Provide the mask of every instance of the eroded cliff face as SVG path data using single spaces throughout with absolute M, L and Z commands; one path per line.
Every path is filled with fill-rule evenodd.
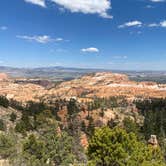
M 1 73 L 0 74 L 0 95 L 6 96 L 9 99 L 14 99 L 18 101 L 25 102 L 31 100 L 39 101 L 38 100 L 40 95 L 44 95 L 46 92 L 46 90 L 41 86 L 33 84 L 21 84 L 13 83 L 15 82 L 6 75 L 7 74 Z
M 146 97 L 144 98 L 153 97 L 166 97 L 166 84 L 159 84 L 152 82 L 139 82 L 130 81 L 126 75 L 120 74 L 114 74 L 110 72 L 103 72 L 87 75 L 75 80 L 64 82 L 55 87 L 48 90 L 43 87 L 39 85 L 27 83 L 28 84 L 21 84 L 15 83 L 11 80 L 4 74 L 0 74 L 0 95 L 4 95 L 10 99 L 12 98 L 19 101 L 25 102 L 30 100 L 37 101 L 43 99 L 47 101 L 54 98 L 64 98 L 68 99 L 72 97 L 76 97 L 79 101 L 84 100 L 91 100 L 94 96 L 101 97 L 120 96 L 124 96 L 127 98 L 132 100 L 136 97 Z
M 114 74 L 109 72 L 106 72 L 102 73 L 97 73 L 93 75 L 89 75 L 81 77 L 80 79 L 76 79 L 74 80 L 62 83 L 58 86 L 55 88 L 50 89 L 45 96 L 46 97 L 51 96 L 55 96 L 63 98 L 69 98 L 73 97 L 73 96 L 78 98 L 78 100 L 84 98 L 93 98 L 94 96 L 101 97 L 120 96 L 124 96 L 128 98 L 134 99 L 134 98 L 139 96 L 142 97 L 166 97 L 166 85 L 162 84 L 162 85 L 152 82 L 145 82 L 137 83 L 139 82 L 130 81 L 126 75 L 120 74 Z

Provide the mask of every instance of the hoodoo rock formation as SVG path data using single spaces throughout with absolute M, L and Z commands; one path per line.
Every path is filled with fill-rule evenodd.
M 114 74 L 110 72 L 101 72 L 103 73 L 98 73 L 84 76 L 78 79 L 62 83 L 55 88 L 50 89 L 45 96 L 45 97 L 54 96 L 62 98 L 70 98 L 74 96 L 78 98 L 78 99 L 85 98 L 94 98 L 95 96 L 100 97 L 120 96 L 124 96 L 127 98 L 133 99 L 136 97 L 142 97 L 146 98 L 153 97 L 166 97 L 166 85 L 164 84 L 160 85 L 156 83 L 152 82 L 137 82 L 129 80 L 127 76 L 123 74 Z
M 123 74 L 117 74 L 109 72 L 102 72 L 100 73 L 89 74 L 80 78 L 69 81 L 63 82 L 56 86 L 50 89 L 49 90 L 39 85 L 28 83 L 23 84 L 15 83 L 9 79 L 10 80 L 6 81 L 8 77 L 4 74 L 0 74 L 0 95 L 4 95 L 8 97 L 8 98 L 12 98 L 16 100 L 25 102 L 31 100 L 38 101 L 42 99 L 46 101 L 50 99 L 57 98 L 64 98 L 68 99 L 73 97 L 78 99 L 78 101 L 85 100 L 90 100 L 95 97 L 99 97 L 122 96 L 132 100 L 138 97 L 145 98 L 153 97 L 160 98 L 166 98 L 166 84 L 158 84 L 154 82 L 137 82 L 129 80 L 127 76 Z
M 157 136 L 155 135 L 151 135 L 150 139 L 148 140 L 148 144 L 151 145 L 156 148 L 157 146 L 158 148 L 158 143 Z

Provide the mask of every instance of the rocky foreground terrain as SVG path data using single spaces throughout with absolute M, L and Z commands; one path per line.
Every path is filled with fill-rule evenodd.
M 63 82 L 49 89 L 42 86 L 30 83 L 19 84 L 14 82 L 13 79 L 9 79 L 6 74 L 0 73 L 0 95 L 5 95 L 9 99 L 13 99 L 24 102 L 31 100 L 38 101 L 42 99 L 47 100 L 50 98 L 67 98 L 75 97 L 79 100 L 92 100 L 95 96 L 100 97 L 120 96 L 124 96 L 129 99 L 133 99 L 137 97 L 141 97 L 146 98 L 151 97 L 162 98 L 166 98 L 166 84 L 158 84 L 154 82 L 139 82 L 131 81 L 126 75 L 122 74 L 114 74 L 110 72 L 102 72 L 98 73 L 86 75 L 78 79 Z

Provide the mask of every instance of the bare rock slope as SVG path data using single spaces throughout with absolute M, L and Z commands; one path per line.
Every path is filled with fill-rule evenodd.
M 88 75 L 84 76 L 79 79 L 77 79 L 70 81 L 61 83 L 60 85 L 55 88 L 53 88 L 47 92 L 46 96 L 57 96 L 63 98 L 69 97 L 67 98 L 69 98 L 74 96 L 80 98 L 91 98 L 95 96 L 100 97 L 120 96 L 124 96 L 130 98 L 134 98 L 139 96 L 146 97 L 166 97 L 166 85 L 164 84 L 160 85 L 156 83 L 152 82 L 143 82 L 137 83 L 139 82 L 130 81 L 126 75 L 120 74 L 114 74 L 109 72 L 106 72 L 102 73 L 97 73 L 93 75 Z
M 25 102 L 31 100 L 38 101 L 41 99 L 49 100 L 55 98 L 68 98 L 75 97 L 79 100 L 85 100 L 91 99 L 96 96 L 99 97 L 121 96 L 125 96 L 126 98 L 133 99 L 136 97 L 146 97 L 144 98 L 153 97 L 162 97 L 162 98 L 166 97 L 166 84 L 159 84 L 152 82 L 137 82 L 129 80 L 127 76 L 123 74 L 114 74 L 110 72 L 102 72 L 98 73 L 86 75 L 78 79 L 75 79 L 71 81 L 64 82 L 55 87 L 48 90 L 43 87 L 39 85 L 29 83 L 25 84 L 21 84 L 15 83 L 10 80 L 2 79 L 0 82 L 0 95 L 4 95 L 8 97 L 8 98 L 12 98 L 19 101 Z M 0 78 L 7 78 L 2 75 Z

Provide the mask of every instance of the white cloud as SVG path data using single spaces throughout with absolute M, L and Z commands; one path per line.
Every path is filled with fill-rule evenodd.
M 112 19 L 114 17 L 108 14 L 108 10 L 111 9 L 111 1 L 109 0 L 47 0 L 53 2 L 60 6 L 60 11 L 64 12 L 64 9 L 67 9 L 74 13 L 79 12 L 86 14 L 98 14 L 100 17 Z M 35 5 L 38 5 L 42 7 L 46 7 L 46 0 L 23 0 L 26 2 L 31 3 Z
M 127 22 L 123 24 L 118 26 L 118 28 L 132 27 L 141 27 L 142 26 L 142 22 L 140 21 L 134 20 L 136 21 L 133 21 Z
M 0 29 L 1 30 L 7 30 L 9 28 L 5 26 L 1 26 Z
M 165 0 L 149 0 L 152 2 L 166 2 Z
M 83 52 L 87 52 L 94 53 L 97 52 L 95 53 L 99 52 L 99 49 L 97 48 L 91 47 L 89 48 L 84 48 L 80 50 Z
M 46 43 L 53 42 L 59 42 L 64 40 L 61 38 L 54 38 L 56 39 L 49 37 L 51 36 L 46 35 L 40 36 L 25 36 L 27 35 L 21 36 L 19 35 L 15 37 L 29 41 L 33 41 L 44 44 Z
M 149 24 L 144 24 L 140 21 L 135 21 L 127 22 L 123 24 L 118 26 L 118 28 L 134 27 L 142 27 L 144 25 L 146 27 L 154 28 L 155 27 L 159 27 L 166 28 L 166 20 L 164 20 L 158 23 L 154 22 Z M 140 34 L 140 30 L 138 33 Z
M 108 14 L 108 10 L 111 9 L 111 4 L 110 0 L 50 0 L 53 2 L 63 7 L 64 8 L 69 10 L 74 13 L 75 12 L 80 12 L 86 14 L 97 14 L 102 17 L 105 18 L 112 18 L 112 16 Z
M 55 41 L 60 42 L 58 41 L 63 41 L 63 38 L 56 38 Z
M 156 23 L 152 23 L 147 26 L 149 27 L 158 27 L 160 25 Z
M 152 23 L 147 26 L 149 27 L 159 27 L 166 28 L 166 20 L 163 20 L 165 21 L 161 21 L 160 23 Z
M 166 28 L 166 20 L 165 20 L 161 22 L 160 21 L 160 26 Z
M 42 7 L 46 7 L 45 0 L 23 0 L 26 2 L 30 3 L 41 6 Z

